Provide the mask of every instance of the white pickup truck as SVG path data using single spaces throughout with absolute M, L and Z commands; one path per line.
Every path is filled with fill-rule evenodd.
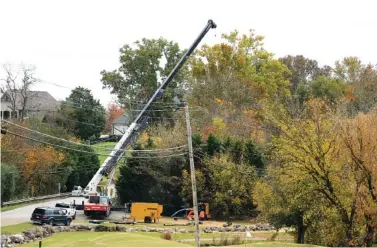
M 71 194 L 73 195 L 71 196 L 84 196 L 84 191 L 81 186 L 74 186 L 74 187 Z
M 72 220 L 76 218 L 76 208 L 72 205 L 74 204 L 62 203 L 56 203 L 55 207 L 60 208 L 64 208 L 62 209 L 66 210 L 68 216 L 72 217 Z

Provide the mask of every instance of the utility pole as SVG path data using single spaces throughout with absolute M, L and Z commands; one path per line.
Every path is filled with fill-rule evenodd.
M 193 201 L 194 215 L 196 231 L 195 234 L 196 246 L 200 248 L 200 237 L 199 222 L 198 209 L 197 194 L 196 183 L 195 174 L 195 170 L 193 156 L 192 137 L 190 121 L 188 104 L 186 102 L 185 105 L 185 109 L 186 119 L 187 131 L 188 141 L 189 153 L 190 169 L 191 175 L 192 189 Z

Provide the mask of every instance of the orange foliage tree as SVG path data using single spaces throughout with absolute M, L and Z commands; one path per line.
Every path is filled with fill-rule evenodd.
M 115 120 L 124 113 L 124 110 L 117 105 L 112 103 L 108 105 L 108 108 L 106 112 L 106 122 L 104 132 L 106 133 L 110 133 L 111 131 L 111 125 L 114 120 Z
M 367 246 L 371 246 L 373 242 L 373 238 L 377 228 L 377 124 L 377 114 L 373 113 L 363 114 L 361 113 L 354 118 L 346 120 L 341 126 L 342 128 L 341 137 L 343 141 L 343 149 L 348 159 L 347 163 L 351 165 L 354 171 L 354 175 L 361 184 L 359 202 L 359 207 L 361 211 L 361 216 L 365 221 L 367 235 L 365 237 L 363 245 Z

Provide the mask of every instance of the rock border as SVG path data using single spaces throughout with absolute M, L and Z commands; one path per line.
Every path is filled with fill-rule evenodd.
M 81 225 L 61 226 L 57 226 L 43 225 L 35 228 L 24 231 L 21 233 L 7 236 L 5 235 L 1 236 L 1 247 L 12 247 L 13 245 L 34 242 L 50 236 L 55 233 L 64 232 L 76 232 L 80 231 L 91 232 L 91 231 L 98 232 L 147 232 L 170 233 L 194 233 L 194 230 L 189 230 L 181 228 L 165 228 L 143 227 L 138 227 L 126 228 L 125 226 L 121 226 L 117 225 L 113 226 L 95 225 L 97 226 Z M 232 227 L 220 227 L 212 226 L 206 227 L 202 230 L 206 233 L 223 232 L 234 232 L 257 231 L 268 231 L 275 230 L 273 227 L 267 224 L 258 224 L 256 225 L 245 226 L 239 225 L 235 225 Z

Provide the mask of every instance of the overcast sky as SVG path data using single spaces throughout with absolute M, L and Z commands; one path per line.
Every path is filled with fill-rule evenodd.
M 190 0 L 172 1 L 164 0 L 82 1 L 74 1 L 0 0 L 0 64 L 9 63 L 16 65 L 22 63 L 36 65 L 36 76 L 40 79 L 72 89 L 79 85 L 91 89 L 94 96 L 105 105 L 113 99 L 108 90 L 103 90 L 100 78 L 100 70 L 112 70 L 118 68 L 119 48 L 125 44 L 143 38 L 157 38 L 161 36 L 178 42 L 182 48 L 188 48 L 211 17 L 217 23 L 218 28 L 209 32 L 202 42 L 212 44 L 221 41 L 219 34 L 237 29 L 243 32 L 254 28 L 258 34 L 265 36 L 265 48 L 278 57 L 288 55 L 302 55 L 317 60 L 321 65 L 326 64 L 333 65 L 334 61 L 339 60 L 346 56 L 358 56 L 363 62 L 377 64 L 377 1 L 371 0 L 295 0 L 268 0 L 220 1 Z M 69 89 L 42 83 L 34 87 L 34 90 L 46 90 L 59 100 L 63 99 L 69 95 Z

